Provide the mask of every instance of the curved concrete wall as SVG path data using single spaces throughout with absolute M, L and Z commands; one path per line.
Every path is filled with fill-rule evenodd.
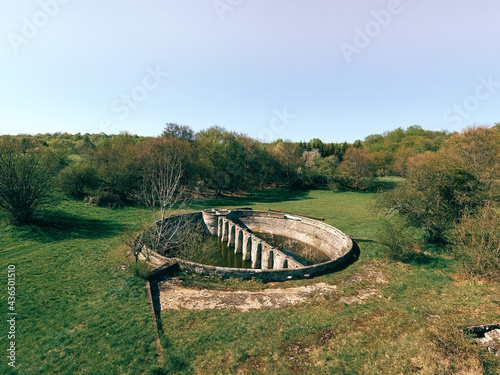
M 207 211 L 175 216 L 179 218 L 183 216 L 203 220 L 208 233 L 215 234 L 225 241 L 232 241 L 236 252 L 243 252 L 244 259 L 251 259 L 253 265 L 258 266 L 254 269 L 241 269 L 211 266 L 192 262 L 176 258 L 167 258 L 148 250 L 148 260 L 153 264 L 162 268 L 177 262 L 180 269 L 210 276 L 232 277 L 248 279 L 257 278 L 267 281 L 281 281 L 291 279 L 312 277 L 314 275 L 333 271 L 356 259 L 355 246 L 351 238 L 332 226 L 315 220 L 294 215 L 273 213 L 249 210 L 205 210 Z M 251 241 L 252 236 L 251 231 L 266 232 L 286 236 L 306 243 L 319 249 L 329 256 L 330 260 L 326 262 L 309 266 L 304 266 L 290 262 L 283 253 L 259 239 Z M 247 246 L 252 246 L 250 251 Z M 284 266 L 288 268 L 279 268 Z
M 262 211 L 244 211 L 235 213 L 235 217 L 240 213 L 239 221 L 247 227 L 253 232 L 263 232 L 285 236 L 303 242 L 324 252 L 330 258 L 337 258 L 343 255 L 346 251 L 352 247 L 352 240 L 345 234 L 339 230 L 325 223 L 311 219 L 293 215 L 274 213 L 269 214 Z

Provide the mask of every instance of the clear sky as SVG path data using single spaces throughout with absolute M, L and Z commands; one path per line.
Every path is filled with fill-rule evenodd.
M 0 134 L 63 132 L 117 133 L 121 131 L 150 136 L 159 135 L 167 122 L 189 125 L 197 132 L 215 124 L 263 140 L 282 138 L 297 141 L 319 138 L 325 142 L 351 142 L 369 135 L 416 124 L 431 130 L 459 130 L 470 124 L 493 124 L 500 121 L 500 0 L 355 0 L 85 0 L 3 1 L 0 17 Z

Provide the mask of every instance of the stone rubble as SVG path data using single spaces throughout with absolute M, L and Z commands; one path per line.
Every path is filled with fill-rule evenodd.
M 478 344 L 484 347 L 491 352 L 498 356 L 500 356 L 500 329 L 496 329 L 485 333 L 483 338 L 477 338 L 475 339 Z

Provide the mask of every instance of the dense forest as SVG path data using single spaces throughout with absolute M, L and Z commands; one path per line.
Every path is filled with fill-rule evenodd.
M 363 142 L 359 140 L 353 143 L 324 143 L 318 139 L 298 143 L 280 139 L 271 143 L 262 143 L 243 134 L 228 131 L 219 127 L 213 127 L 196 133 L 189 127 L 170 123 L 166 125 L 164 132 L 159 137 L 144 137 L 123 133 L 117 135 L 95 134 L 69 134 L 65 133 L 7 136 L 1 136 L 1 154 L 16 152 L 30 156 L 32 168 L 36 163 L 43 171 L 43 175 L 53 177 L 51 185 L 67 195 L 76 198 L 95 196 L 125 204 L 133 202 L 146 165 L 160 155 L 177 159 L 183 168 L 182 183 L 188 191 L 199 196 L 216 195 L 274 187 L 287 187 L 297 189 L 328 188 L 332 190 L 371 190 L 376 187 L 374 178 L 388 175 L 405 176 L 409 167 L 419 155 L 440 150 L 455 135 L 442 131 L 428 131 L 416 126 L 368 136 Z M 499 124 L 491 130 L 499 132 Z

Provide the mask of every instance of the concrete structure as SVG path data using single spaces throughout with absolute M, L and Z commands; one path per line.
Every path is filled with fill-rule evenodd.
M 200 212 L 178 215 L 179 218 L 184 217 L 194 220 L 200 220 L 204 223 L 207 233 L 218 236 L 222 241 L 227 242 L 229 247 L 234 247 L 234 252 L 242 254 L 243 260 L 250 260 L 252 265 L 252 269 L 241 269 L 204 265 L 180 259 L 167 258 L 155 253 L 148 252 L 150 262 L 162 268 L 167 267 L 176 262 L 181 269 L 206 275 L 218 275 L 223 277 L 258 278 L 268 281 L 277 281 L 298 278 L 306 278 L 320 273 L 331 272 L 357 259 L 357 247 L 350 237 L 330 225 L 312 219 L 299 216 L 273 212 L 255 211 L 248 209 L 229 210 L 221 209 L 211 209 Z M 301 241 L 316 248 L 326 254 L 330 260 L 325 262 L 309 266 L 305 266 L 290 256 L 286 254 L 257 237 L 253 232 L 265 232 L 284 236 Z
M 220 213 L 214 213 L 216 220 L 208 213 L 204 210 L 203 215 L 204 222 L 208 232 L 217 234 L 222 241 L 227 241 L 229 247 L 234 247 L 234 253 L 242 253 L 243 260 L 250 260 L 252 263 L 252 269 L 273 269 L 296 268 L 304 267 L 303 265 L 291 257 L 285 254 L 276 248 L 271 246 L 256 236 L 246 228 L 228 218 L 235 214 L 231 211 L 222 216 Z

